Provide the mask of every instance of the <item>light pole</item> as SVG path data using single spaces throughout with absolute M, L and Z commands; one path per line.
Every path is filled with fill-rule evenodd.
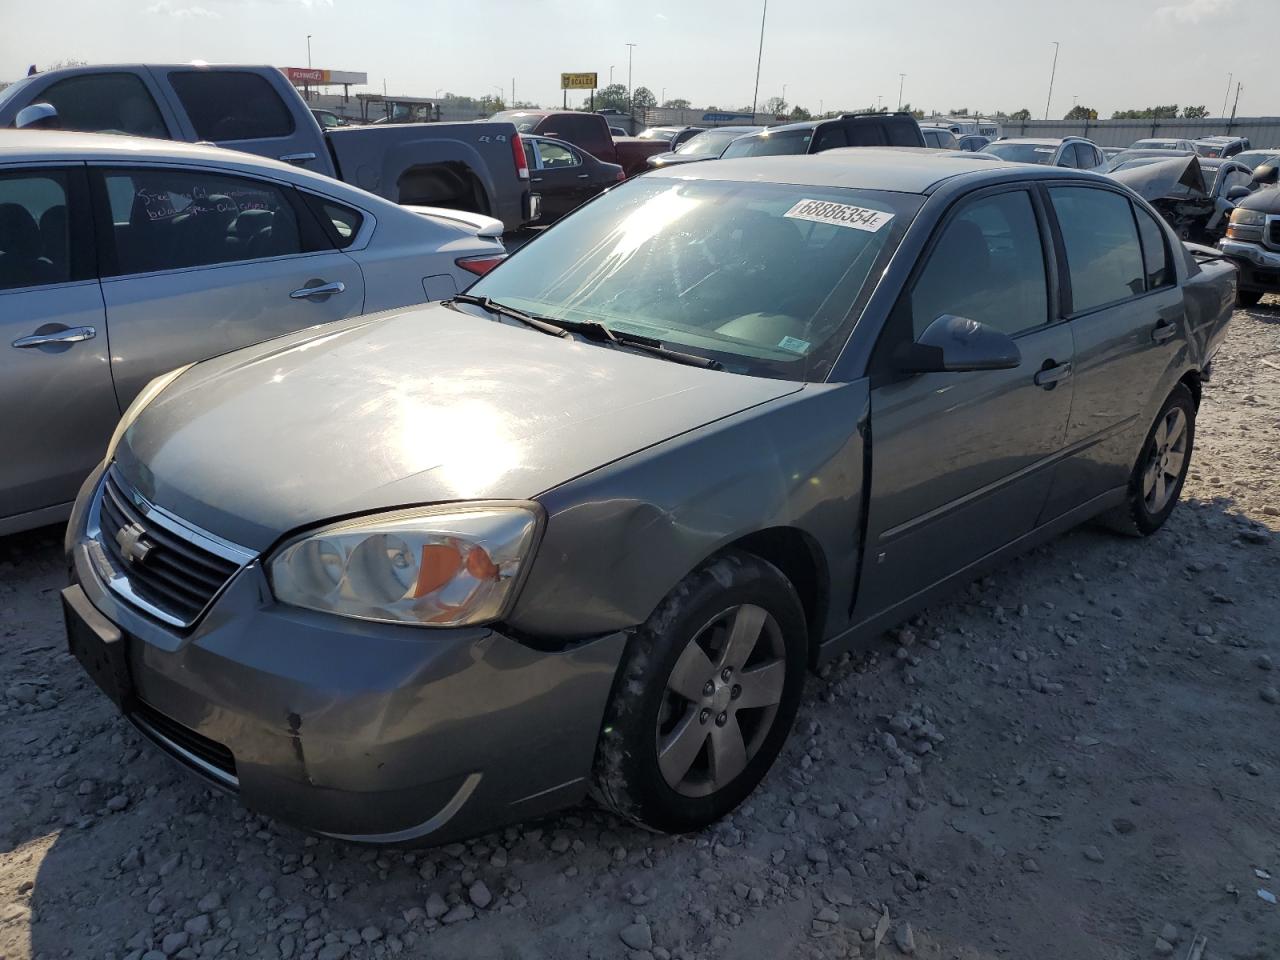
M 306 35 L 307 49 L 307 59 L 308 69 L 311 69 L 312 65 L 311 50 L 311 43 L 312 35 Z M 304 99 L 309 100 L 310 95 L 309 84 L 305 84 L 304 87 Z
M 764 0 L 763 4 L 756 76 L 755 81 L 755 89 L 753 94 L 752 111 L 752 121 L 754 124 L 754 120 L 758 99 L 758 92 L 762 58 L 763 45 L 766 19 L 767 17 L 767 0 Z
M 628 79 L 627 90 L 628 114 L 634 114 L 634 106 L 632 88 L 632 63 L 634 47 L 639 44 L 629 42 L 625 44 L 628 48 Z
M 609 85 L 613 85 L 613 72 L 616 65 L 609 65 Z
M 435 92 L 435 99 L 439 99 L 440 95 L 444 88 L 437 88 Z
M 1233 73 L 1229 72 L 1228 79 L 1222 110 L 1220 115 L 1225 117 L 1227 102 L 1230 96 L 1230 93 L 1233 80 Z
M 665 94 L 665 88 L 661 88 L 661 98 L 660 105 L 664 105 L 666 101 Z
M 498 84 L 490 86 L 498 91 L 498 95 L 495 99 L 495 109 L 500 102 L 505 93 L 505 88 L 502 84 Z
M 905 80 L 905 73 L 900 73 L 900 87 L 897 111 L 902 111 L 903 99 L 903 91 Z
M 782 100 L 785 108 L 787 102 L 786 97 L 786 93 L 788 84 L 783 82 L 782 87 Z
M 1059 46 L 1059 42 L 1053 41 L 1055 49 L 1051 71 L 1051 75 L 1045 111 L 1044 119 L 1048 120 L 1053 87 L 1056 74 L 1056 63 L 1058 58 Z

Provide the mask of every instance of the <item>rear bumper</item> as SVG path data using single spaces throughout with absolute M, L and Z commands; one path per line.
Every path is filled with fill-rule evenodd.
M 124 708 L 130 721 L 174 759 L 215 786 L 235 792 L 246 806 L 314 832 L 369 843 L 440 843 L 573 804 L 584 796 L 605 705 L 626 638 L 619 632 L 558 652 L 539 652 L 490 627 L 428 631 L 395 625 L 362 623 L 280 606 L 274 602 L 258 561 L 240 571 L 197 624 L 186 633 L 157 622 L 118 597 L 101 582 L 78 531 L 69 536 L 74 591 L 123 634 L 133 695 Z
M 1280 251 L 1273 251 L 1259 244 L 1228 239 L 1221 239 L 1218 245 L 1219 250 L 1237 265 L 1240 273 L 1239 280 L 1239 288 L 1255 290 L 1273 290 L 1280 289 Z

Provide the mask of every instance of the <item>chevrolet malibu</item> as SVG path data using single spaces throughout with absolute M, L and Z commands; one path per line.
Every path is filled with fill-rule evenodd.
M 71 651 L 132 722 L 164 751 L 254 809 L 326 835 L 373 843 L 439 843 L 594 797 L 616 812 L 663 831 L 700 829 L 742 802 L 776 761 L 800 703 L 806 671 L 867 640 L 979 570 L 1094 516 L 1132 535 L 1153 535 L 1174 511 L 1193 451 L 1198 399 L 1236 294 L 1233 267 L 1193 256 L 1135 194 L 1092 173 L 931 153 L 867 149 L 696 165 L 640 177 L 590 202 L 450 302 L 337 322 L 168 372 L 140 393 L 77 501 L 66 539 L 74 582 L 63 594 Z

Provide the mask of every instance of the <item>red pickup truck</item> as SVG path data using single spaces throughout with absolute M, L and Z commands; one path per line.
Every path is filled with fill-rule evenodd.
M 510 110 L 497 113 L 489 120 L 514 123 L 519 133 L 551 137 L 572 143 L 604 162 L 618 164 L 628 177 L 647 170 L 646 157 L 667 151 L 671 148 L 666 140 L 629 137 L 614 137 L 610 134 L 607 118 L 600 114 L 574 111 Z

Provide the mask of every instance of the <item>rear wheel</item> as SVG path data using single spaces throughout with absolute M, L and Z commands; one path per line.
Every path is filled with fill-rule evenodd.
M 749 554 L 728 553 L 694 572 L 672 591 L 630 641 L 622 663 L 597 750 L 593 795 L 613 811 L 660 831 L 681 832 L 699 829 L 728 813 L 750 793 L 767 772 L 785 742 L 800 702 L 807 656 L 807 634 L 803 609 L 792 585 L 775 567 Z
M 1262 291 L 1252 290 L 1237 290 L 1237 306 L 1247 308 L 1252 307 L 1257 305 L 1264 294 Z
M 1130 477 L 1125 503 L 1102 518 L 1113 529 L 1135 536 L 1147 536 L 1157 531 L 1166 521 L 1176 505 L 1190 465 L 1194 442 L 1196 408 L 1193 396 L 1185 385 L 1179 384 L 1169 396 L 1149 432 Z

